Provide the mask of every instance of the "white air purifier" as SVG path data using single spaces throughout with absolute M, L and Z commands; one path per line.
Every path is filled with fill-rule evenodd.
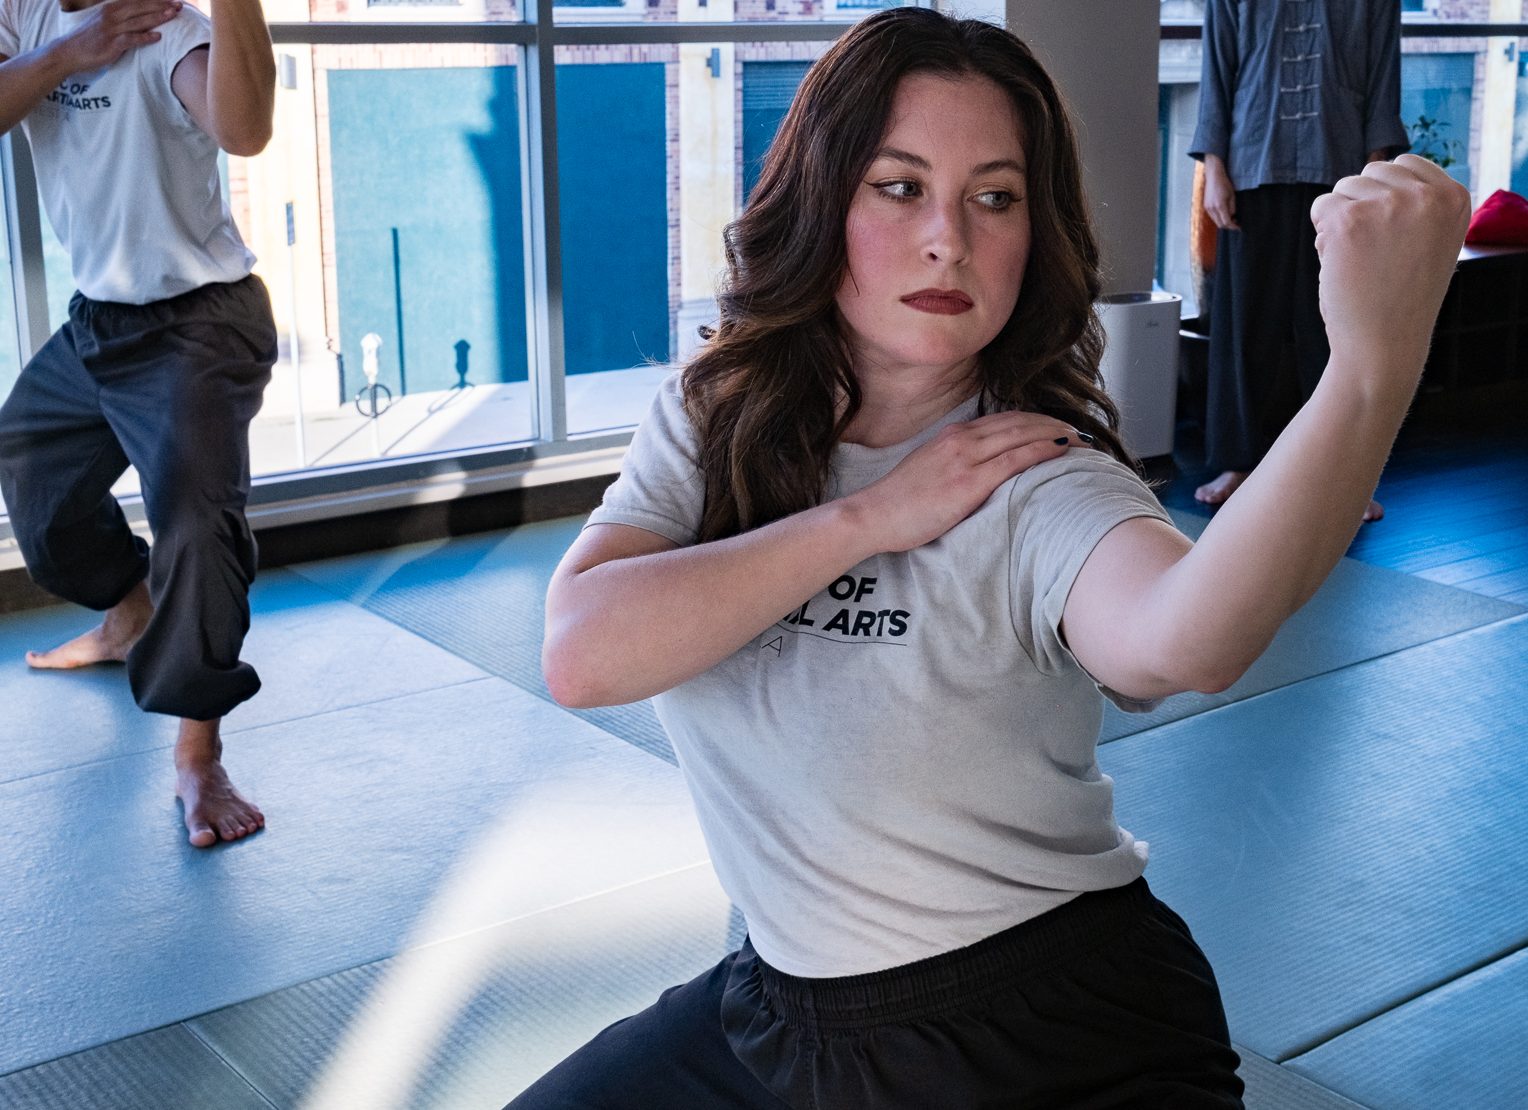
M 1179 351 L 1180 295 L 1162 292 L 1112 294 L 1104 297 L 1095 305 L 1106 335 L 1106 347 L 1100 367 L 1106 390 L 1120 410 L 1122 437 L 1127 448 L 1140 459 L 1170 456 L 1173 448 Z

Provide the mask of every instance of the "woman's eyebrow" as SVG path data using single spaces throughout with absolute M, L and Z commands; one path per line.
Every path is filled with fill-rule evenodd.
M 933 168 L 928 160 L 919 155 L 896 148 L 887 147 L 877 151 L 876 160 L 885 159 L 904 163 L 921 170 L 928 171 Z M 1026 172 L 1022 163 L 1012 159 L 1003 158 L 982 163 L 972 168 L 971 173 L 977 175 L 1004 170 L 1008 170 L 1023 176 Z
M 876 160 L 887 159 L 902 162 L 926 171 L 932 169 L 931 164 L 924 157 L 896 148 L 885 147 L 878 151 L 876 155 Z

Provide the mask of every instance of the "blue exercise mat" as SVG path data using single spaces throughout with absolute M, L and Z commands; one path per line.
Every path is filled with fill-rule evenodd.
M 627 886 L 207 1015 L 188 1023 L 197 1035 L 277 1106 L 302 1106 L 307 1110 L 346 1110 L 359 1106 L 392 1106 L 423 1110 L 499 1107 L 608 1024 L 650 1005 L 662 990 L 698 975 L 742 941 L 737 922 L 708 865 L 704 864 Z
M 581 529 L 584 517 L 570 517 L 497 532 L 300 565 L 294 569 L 337 594 L 447 649 L 462 658 L 541 697 L 549 699 L 541 669 L 545 593 L 556 564 Z M 648 701 L 571 713 L 672 764 L 677 759 Z
M 1122 825 L 1153 844 L 1148 879 L 1190 922 L 1220 976 L 1234 1038 L 1275 1062 L 1305 1051 L 1404 1001 L 1528 942 L 1528 806 L 1528 704 L 1520 695 L 1528 664 L 1528 617 L 1521 617 L 1375 660 L 1109 744 L 1099 752 L 1103 769 L 1116 778 L 1116 809 Z
M 259 671 L 264 689 L 234 711 L 223 724 L 231 753 L 238 750 L 240 730 L 310 716 L 389 697 L 486 677 L 482 670 L 288 571 L 271 571 L 259 576 L 251 596 L 253 618 L 244 656 Z M 75 606 L 62 605 L 5 616 L 0 622 L 0 700 L 5 708 L 0 720 L 0 783 L 173 745 L 177 726 L 172 718 L 142 713 L 132 701 L 124 666 L 112 664 L 71 671 L 37 671 L 26 666 L 25 651 L 54 647 L 99 623 L 99 615 Z
M 1528 951 L 1521 950 L 1419 997 L 1348 1032 L 1289 1062 L 1287 1066 L 1364 1104 L 1389 1110 L 1436 1110 L 1445 1106 L 1474 1110 L 1521 1110 L 1528 1102 Z
M 245 841 L 207 851 L 189 848 L 173 793 L 172 767 L 164 751 L 143 752 L 0 784 L 0 890 L 0 1073 L 162 1025 L 399 952 L 405 947 L 469 932 L 702 861 L 707 857 L 678 771 L 498 678 L 483 679 L 241 732 L 229 747 L 230 773 L 267 814 L 267 830 Z
M 189 1030 L 177 1024 L 12 1073 L 0 1075 L 0 1105 L 9 1110 L 245 1110 L 271 1110 L 271 1104 Z

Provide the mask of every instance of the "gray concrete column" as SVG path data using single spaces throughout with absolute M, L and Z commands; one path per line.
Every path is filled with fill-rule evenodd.
M 1007 0 L 1006 27 L 1030 45 L 1059 85 L 1069 105 L 1080 137 L 1084 176 L 1102 252 L 1104 293 L 1149 291 L 1154 274 L 1159 164 L 1158 135 L 1158 53 L 1160 34 L 1160 0 Z

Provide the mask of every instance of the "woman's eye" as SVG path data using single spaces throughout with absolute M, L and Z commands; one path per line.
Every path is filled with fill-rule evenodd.
M 914 182 L 903 180 L 878 183 L 874 186 L 881 194 L 894 199 L 910 199 L 916 196 L 918 191 Z
M 1007 208 L 1019 199 L 1012 193 L 1005 190 L 991 190 L 977 194 L 976 198 L 977 202 L 995 211 L 1001 211 Z

